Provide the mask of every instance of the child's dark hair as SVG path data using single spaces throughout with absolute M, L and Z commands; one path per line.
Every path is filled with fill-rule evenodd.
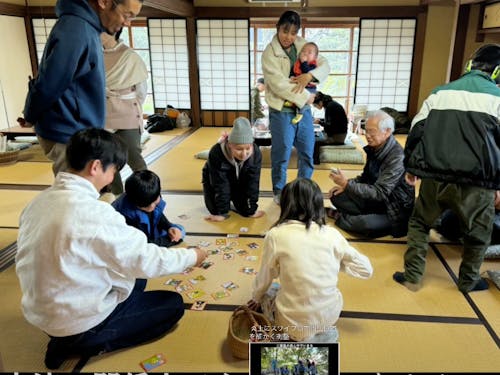
M 297 31 L 299 31 L 301 26 L 301 21 L 300 16 L 297 12 L 292 10 L 288 10 L 283 13 L 280 17 L 276 26 L 278 30 L 281 26 L 285 25 L 285 31 L 286 31 L 290 30 L 292 26 L 296 27 Z
M 154 172 L 147 170 L 139 170 L 141 171 L 136 171 L 125 181 L 125 191 L 130 202 L 138 207 L 147 207 L 152 203 L 160 196 L 161 190 L 160 179 Z
M 474 53 L 472 57 L 472 69 L 480 70 L 485 72 L 491 74 L 498 65 L 500 65 L 500 44 L 487 44 L 478 48 Z
M 93 160 L 100 160 L 105 172 L 110 165 L 115 165 L 118 172 L 125 164 L 127 159 L 127 151 L 126 147 L 118 137 L 111 133 L 103 129 L 92 128 L 88 128 L 76 132 L 70 139 L 66 149 L 66 160 L 70 168 L 76 171 L 82 171 L 88 163 Z
M 321 101 L 323 105 L 325 108 L 329 102 L 330 103 L 333 100 L 331 96 L 318 91 L 316 94 L 313 104 L 319 104 Z
M 325 213 L 323 199 L 323 195 L 317 183 L 309 179 L 302 178 L 298 178 L 286 184 L 281 193 L 280 201 L 281 211 L 280 217 L 274 226 L 281 224 L 289 220 L 297 220 L 305 223 L 307 230 L 312 222 L 314 222 L 321 226 L 325 224 Z

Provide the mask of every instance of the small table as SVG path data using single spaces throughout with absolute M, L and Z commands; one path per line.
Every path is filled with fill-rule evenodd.
M 13 126 L 13 127 L 2 129 L 0 129 L 0 133 L 4 134 L 6 136 L 8 140 L 12 140 L 17 136 L 36 136 L 35 132 L 34 127 L 29 127 Z

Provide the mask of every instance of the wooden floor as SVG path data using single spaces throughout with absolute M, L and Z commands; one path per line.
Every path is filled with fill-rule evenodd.
M 340 274 L 339 285 L 344 297 L 344 307 L 338 326 L 340 334 L 340 368 L 342 372 L 496 372 L 500 367 L 500 291 L 491 285 L 489 290 L 464 295 L 457 290 L 456 283 L 461 253 L 460 246 L 440 240 L 439 236 L 432 236 L 423 289 L 415 294 L 391 280 L 392 272 L 402 270 L 403 256 L 406 249 L 405 238 L 397 239 L 386 237 L 371 241 L 366 241 L 344 233 L 352 245 L 368 256 L 374 267 L 374 277 L 369 280 L 353 279 L 344 274 Z M 225 342 L 228 323 L 232 309 L 250 299 L 253 275 L 240 271 L 244 268 L 258 270 L 261 256 L 263 236 L 279 215 L 279 207 L 272 202 L 270 170 L 264 167 L 261 176 L 261 195 L 259 205 L 267 214 L 261 219 L 249 219 L 232 212 L 230 219 L 220 223 L 208 223 L 202 219 L 206 212 L 201 191 L 201 171 L 204 161 L 193 157 L 214 144 L 223 128 L 202 128 L 193 133 L 177 130 L 172 133 L 154 134 L 145 151 L 148 167 L 160 175 L 169 219 L 184 225 L 188 233 L 185 245 L 206 245 L 207 249 L 221 251 L 209 257 L 214 264 L 208 269 L 195 269 L 191 272 L 150 280 L 147 288 L 175 290 L 171 278 L 191 287 L 182 293 L 186 306 L 186 313 L 173 332 L 160 339 L 141 346 L 90 358 L 72 358 L 63 364 L 61 372 L 142 372 L 140 362 L 158 353 L 164 354 L 167 362 L 154 371 L 191 373 L 204 372 L 248 373 L 248 361 L 233 359 Z M 15 251 L 19 215 L 26 204 L 53 181 L 50 163 L 39 154 L 28 156 L 16 164 L 0 167 L 0 261 L 7 259 L 0 273 L 3 306 L 0 310 L 0 357 L 5 371 L 46 372 L 43 360 L 48 337 L 25 321 L 20 310 L 20 290 L 11 259 Z M 328 176 L 328 166 L 321 166 L 313 175 L 325 194 L 332 186 Z M 212 296 L 227 282 L 233 282 L 238 287 L 220 299 Z M 350 178 L 360 174 L 361 165 L 339 165 Z M 206 300 L 207 305 L 204 311 L 189 310 L 195 298 Z M 499 269 L 499 261 L 486 261 L 481 270 Z M 289 169 L 288 180 L 296 176 L 296 169 Z M 223 253 L 232 253 L 232 259 L 224 260 Z M 404 137 L 398 136 L 399 142 L 404 143 Z M 201 275 L 205 280 L 195 280 Z

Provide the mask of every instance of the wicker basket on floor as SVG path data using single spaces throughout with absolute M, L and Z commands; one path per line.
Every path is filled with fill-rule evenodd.
M 13 151 L 0 152 L 0 164 L 6 164 L 13 163 L 17 162 L 19 155 L 20 150 L 11 150 Z
M 230 319 L 227 336 L 227 342 L 234 357 L 242 359 L 249 359 L 249 347 L 250 335 L 252 332 L 252 327 L 271 327 L 270 321 L 262 314 L 251 310 L 246 306 L 242 305 L 236 309 Z

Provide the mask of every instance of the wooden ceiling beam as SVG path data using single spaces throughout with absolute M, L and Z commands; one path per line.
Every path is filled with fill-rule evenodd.
M 173 14 L 174 15 L 182 17 L 192 17 L 195 13 L 195 9 L 192 0 L 144 0 L 144 5 L 149 7 Z
M 405 17 L 415 17 L 423 11 L 424 7 L 418 6 L 392 6 L 380 7 L 363 6 L 359 7 L 318 7 L 296 8 L 297 12 L 303 17 L 363 17 L 370 18 Z M 261 18 L 278 18 L 283 12 L 283 7 L 195 7 L 195 18 L 250 18 L 254 17 Z

